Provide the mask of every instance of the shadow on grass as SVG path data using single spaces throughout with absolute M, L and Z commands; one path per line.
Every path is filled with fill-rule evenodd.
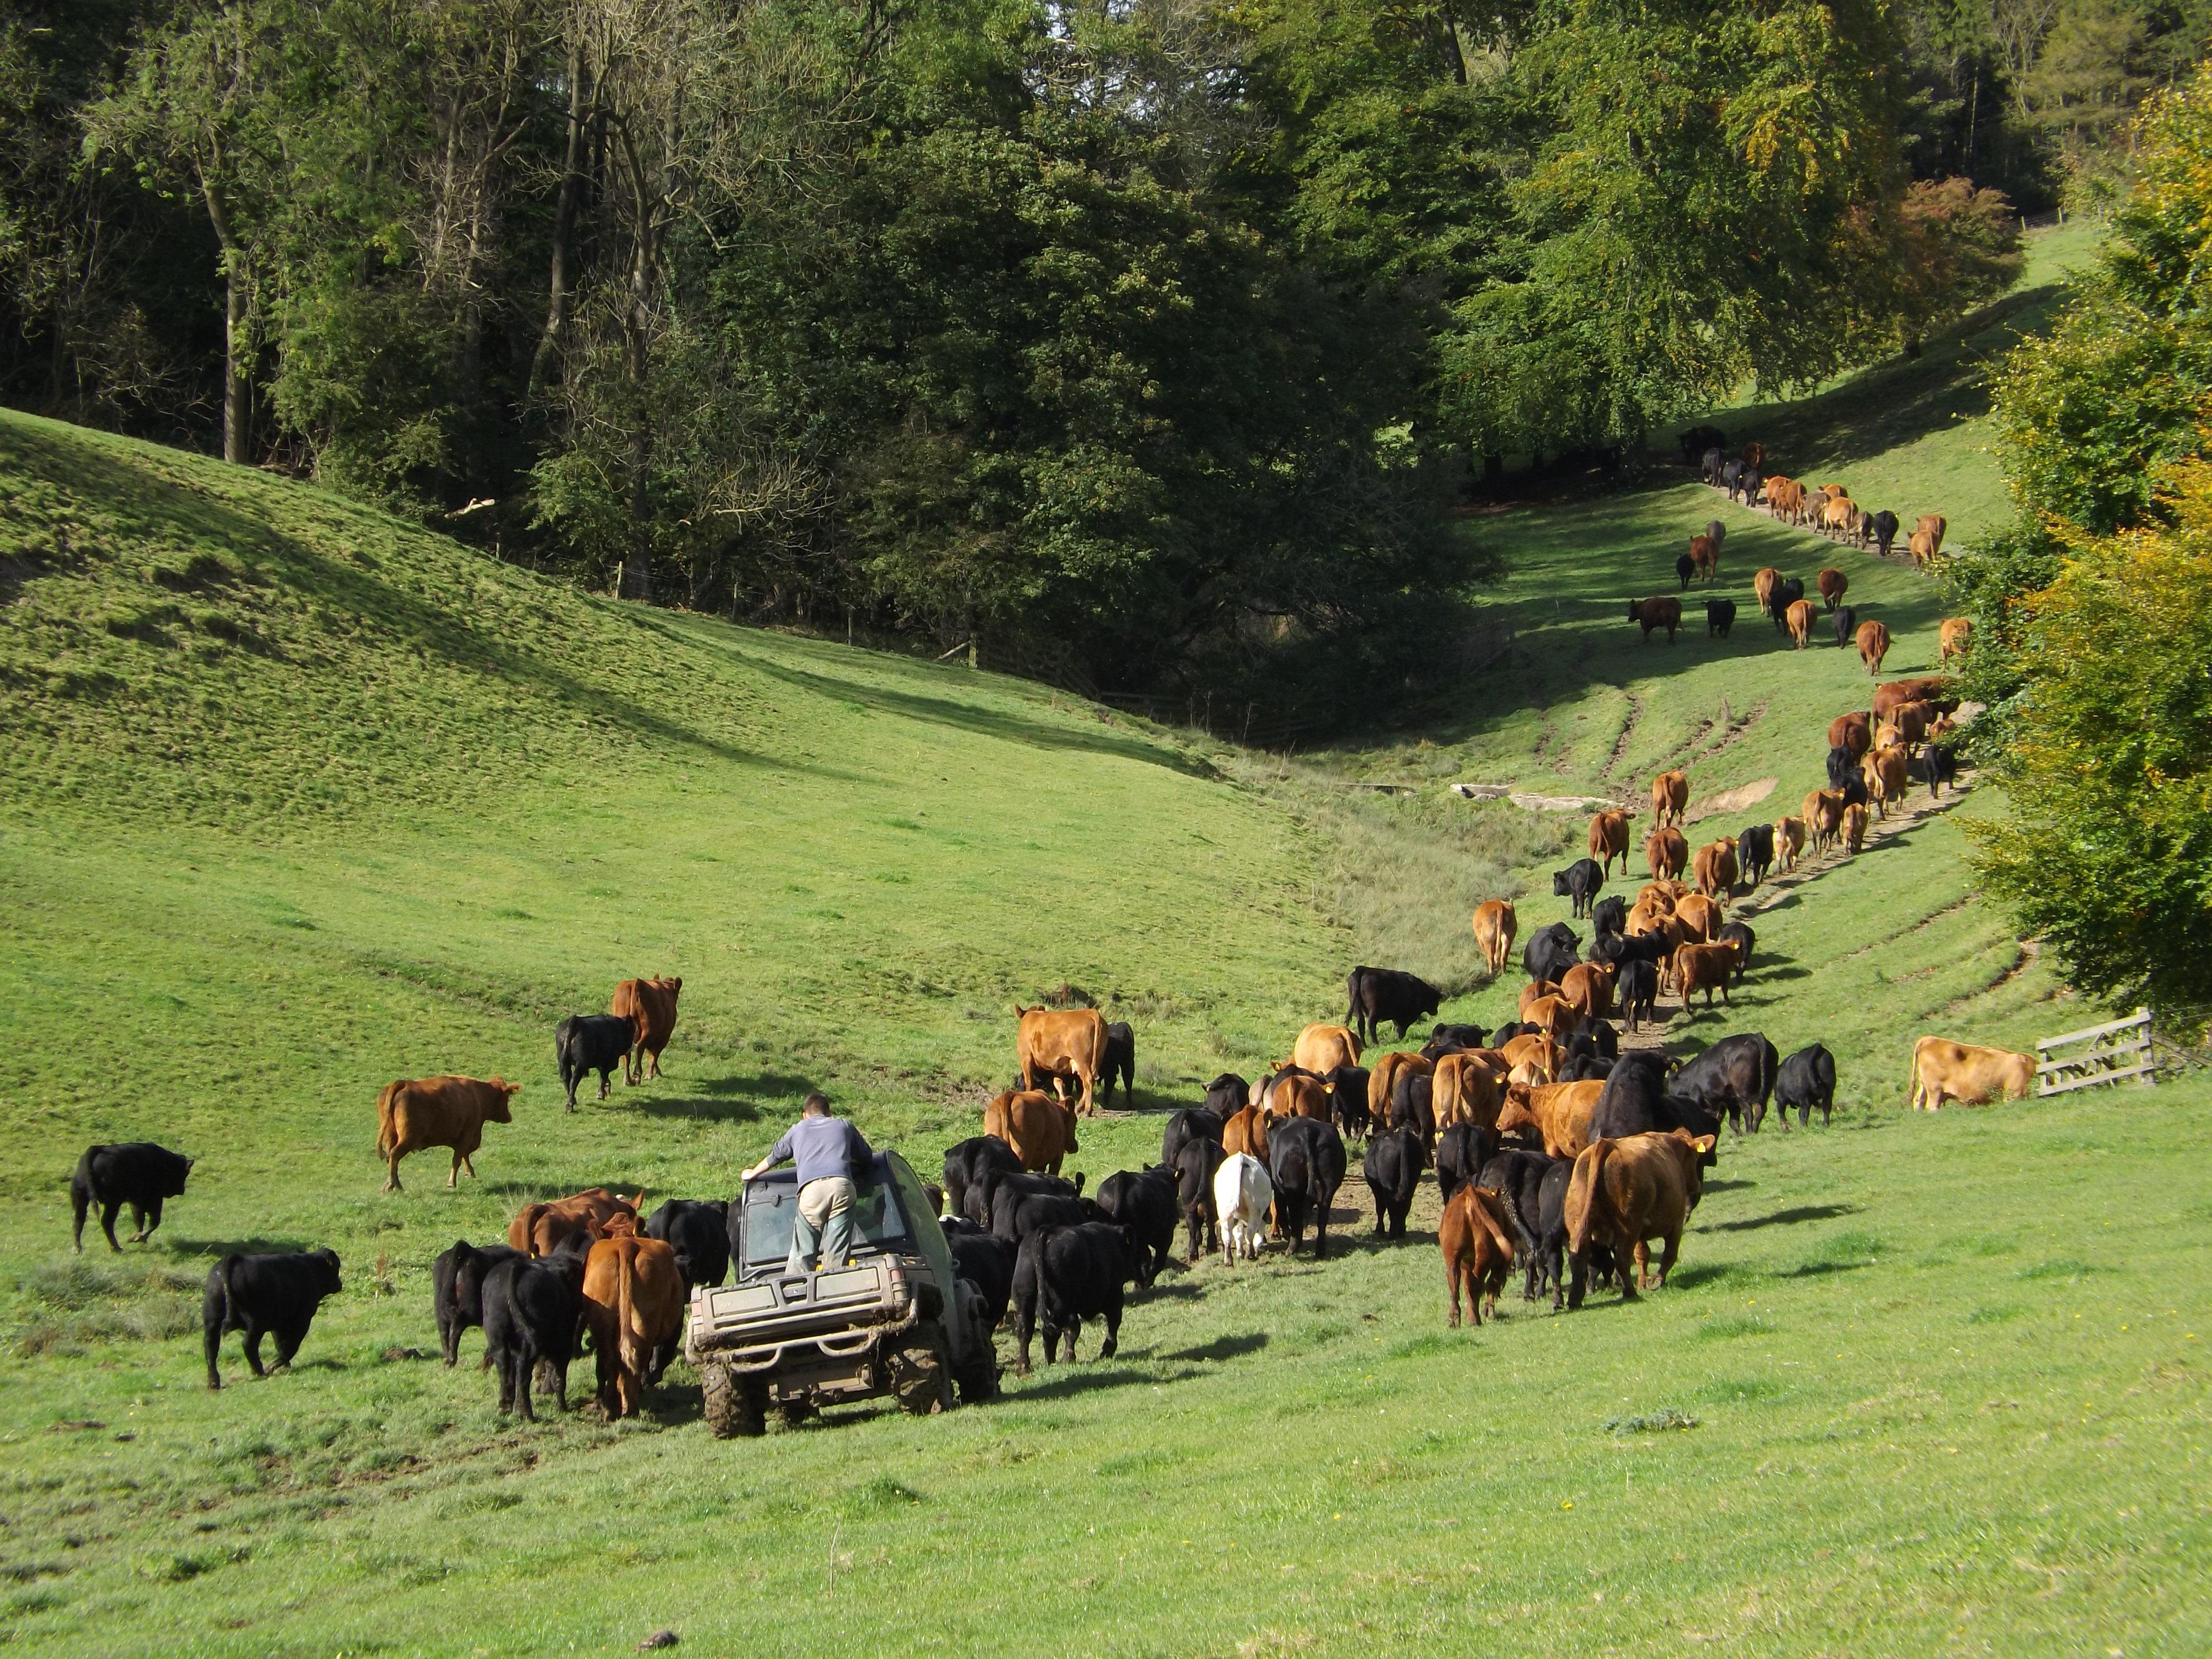
M 180 1237 L 163 1239 L 163 1245 L 173 1254 L 216 1258 L 230 1255 L 288 1254 L 307 1251 L 321 1246 L 293 1239 L 256 1237 L 228 1240 L 205 1240 Z
M 1874 1265 L 1871 1261 L 1820 1261 L 1803 1264 L 1791 1270 L 1775 1273 L 1773 1277 L 1783 1279 L 1802 1279 L 1864 1270 Z
M 1716 1224 L 1697 1230 L 1705 1232 L 1751 1231 L 1778 1224 L 1796 1224 L 1809 1221 L 1824 1220 L 1858 1212 L 1862 1206 L 1828 1204 L 1796 1206 L 1778 1211 L 1765 1216 Z
M 1086 1370 L 1079 1358 L 1072 1368 L 1065 1363 L 1048 1368 L 1038 1364 L 1030 1378 L 1021 1382 L 1009 1400 L 1024 1402 L 1036 1400 L 1067 1398 L 1125 1386 L 1172 1383 L 1197 1379 L 1208 1374 L 1202 1369 L 1190 1365 L 1163 1374 L 1107 1362 L 1093 1362 Z
M 1262 1351 L 1271 1340 L 1266 1332 L 1254 1332 L 1240 1335 L 1223 1335 L 1206 1343 L 1164 1353 L 1160 1358 L 1172 1361 L 1224 1361 Z

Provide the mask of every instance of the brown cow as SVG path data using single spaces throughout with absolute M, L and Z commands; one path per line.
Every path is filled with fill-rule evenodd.
M 1677 944 L 1705 942 L 1715 938 L 1723 922 L 1724 910 L 1719 902 L 1703 895 L 1692 894 L 1685 896 L 1677 905 L 1671 921 L 1679 931 L 1675 937 Z
M 1857 510 L 1846 495 L 1831 495 L 1820 510 L 1820 527 L 1824 534 L 1848 533 Z
M 1522 1019 L 1524 1024 L 1552 1035 L 1556 1039 L 1562 1039 L 1573 1035 L 1581 1029 L 1583 1019 L 1577 1007 L 1553 994 L 1538 1000 L 1524 1011 Z
M 1871 746 L 1871 732 L 1869 714 L 1863 712 L 1854 712 L 1840 715 L 1832 720 L 1827 734 L 1830 748 L 1842 746 L 1850 748 L 1855 760 L 1863 756 Z
M 1672 906 L 1693 890 L 1678 880 L 1671 878 L 1658 878 L 1646 884 L 1638 890 L 1638 903 L 1655 902 L 1662 908 L 1671 910 Z
M 1792 869 L 1805 848 L 1807 838 L 1807 823 L 1803 817 L 1785 815 L 1775 821 L 1776 848 L 1778 860 L 1785 872 Z
M 1494 899 L 1484 902 L 1474 913 L 1472 928 L 1492 977 L 1504 970 L 1517 930 L 1517 920 L 1513 905 L 1508 901 Z
M 510 1247 L 532 1256 L 550 1255 L 568 1239 L 580 1235 L 596 1240 L 606 1235 L 610 1224 L 624 1217 L 634 1230 L 642 1194 L 628 1200 L 604 1188 L 594 1188 L 562 1199 L 526 1205 L 511 1220 L 507 1237 Z
M 1449 1328 L 1461 1326 L 1461 1297 L 1464 1286 L 1469 1317 L 1477 1328 L 1481 1325 L 1486 1300 L 1488 1312 L 1494 1317 L 1497 1301 L 1516 1255 L 1512 1238 L 1503 1217 L 1501 1195 L 1497 1190 L 1469 1185 L 1461 1188 L 1445 1206 L 1437 1231 L 1449 1293 Z
M 1816 574 L 1816 586 L 1827 610 L 1832 612 L 1848 589 L 1848 579 L 1844 573 L 1833 568 L 1824 568 Z
M 1843 483 L 1831 483 L 1819 487 L 1819 493 L 1824 500 L 1832 501 L 1847 497 L 1848 487 Z
M 1939 712 L 1948 712 L 1956 708 L 1954 682 L 1948 674 L 1904 679 L 1876 685 L 1872 696 L 1872 715 L 1877 719 L 1883 718 L 1905 703 L 1924 701 Z
M 1709 897 L 1729 898 L 1740 876 L 1735 838 L 1724 837 L 1698 848 L 1692 865 L 1698 890 Z
M 1771 613 L 1772 593 L 1782 584 L 1783 577 L 1778 568 L 1765 566 L 1755 573 L 1753 580 L 1754 593 L 1759 610 L 1763 613 Z
M 1720 990 L 1723 1003 L 1729 1002 L 1729 988 L 1736 962 L 1735 946 L 1730 943 L 1693 943 L 1679 945 L 1669 963 L 1672 981 L 1686 1012 L 1692 997 L 1698 990 L 1704 990 L 1710 1009 L 1715 988 Z
M 1889 632 L 1884 624 L 1875 620 L 1869 620 L 1858 625 L 1855 636 L 1857 651 L 1871 676 L 1877 676 L 1891 642 Z
M 1610 963 L 1584 963 L 1568 969 L 1559 986 L 1559 997 L 1589 1023 L 1609 1017 L 1614 999 L 1616 969 Z
M 1443 1057 L 1437 1063 L 1432 1083 L 1432 1105 L 1438 1130 L 1464 1121 L 1494 1128 L 1503 1100 L 1501 1074 L 1491 1069 L 1482 1054 L 1463 1053 Z
M 1058 1175 L 1065 1158 L 1079 1150 L 1075 1117 L 1065 1103 L 1041 1091 L 1007 1091 L 994 1097 L 984 1109 L 983 1133 L 1002 1139 L 1014 1152 L 1023 1170 Z
M 512 1122 L 510 1101 L 520 1087 L 496 1077 L 487 1081 L 445 1074 L 428 1079 L 397 1080 L 386 1085 L 378 1097 L 378 1155 L 387 1164 L 386 1193 L 400 1190 L 399 1162 L 410 1152 L 441 1146 L 453 1149 L 448 1188 L 457 1188 L 459 1174 L 465 1169 L 474 1177 L 471 1155 L 481 1145 L 485 1121 Z
M 1929 536 L 1931 555 L 1940 554 L 1942 545 L 1948 526 L 1946 519 L 1942 514 L 1925 514 L 1917 519 L 1916 532 Z
M 1291 1064 L 1324 1076 L 1340 1066 L 1357 1066 L 1363 1049 L 1358 1036 L 1342 1025 L 1315 1024 L 1302 1030 L 1294 1045 Z
M 1777 475 L 1765 480 L 1765 492 L 1771 516 L 1793 524 L 1802 522 L 1806 500 L 1806 489 L 1801 482 Z
M 1709 536 L 1698 534 L 1691 538 L 1689 554 L 1695 572 L 1710 579 L 1717 575 L 1719 549 Z
M 1679 876 L 1685 866 L 1688 855 L 1686 838 L 1677 829 L 1657 830 L 1648 838 L 1645 846 L 1647 862 L 1653 876 L 1663 879 L 1672 879 Z
M 1887 804 L 1904 801 L 1909 785 L 1908 758 L 1906 750 L 1899 744 L 1874 750 L 1861 764 L 1866 786 L 1881 816 L 1886 818 Z
M 1330 1115 L 1329 1086 L 1322 1080 L 1295 1071 L 1279 1074 L 1262 1095 L 1262 1112 L 1272 1121 L 1282 1121 L 1297 1115 L 1328 1121 Z
M 1602 872 L 1609 877 L 1613 859 L 1620 859 L 1624 876 L 1628 867 L 1631 813 L 1624 810 L 1598 811 L 1590 821 L 1588 842 L 1589 856 L 1601 861 Z
M 1915 531 L 1908 539 L 1908 550 L 1916 568 L 1924 569 L 1932 562 L 1936 552 L 1936 544 L 1935 538 L 1926 532 Z
M 1672 921 L 1673 906 L 1661 902 L 1640 902 L 1629 911 L 1623 929 L 1627 936 L 1637 937 L 1663 932 Z
M 1854 802 L 1847 805 L 1843 814 L 1841 833 L 1847 852 L 1855 855 L 1863 849 L 1869 816 L 1864 804 Z
M 1663 830 L 1671 823 L 1680 823 L 1685 815 L 1689 793 L 1689 783 L 1686 772 L 1679 769 L 1656 776 L 1650 787 L 1656 826 Z
M 1062 1081 L 1072 1075 L 1079 1083 L 1079 1112 L 1085 1116 L 1093 1114 L 1093 1085 L 1103 1066 L 1108 1028 L 1102 1014 L 1090 1008 L 1058 1011 L 1018 1006 L 1018 1062 L 1024 1090 L 1037 1090 L 1042 1078 L 1051 1077 L 1054 1095 L 1063 1094 Z
M 1434 1061 L 1419 1054 L 1394 1051 L 1377 1057 L 1370 1070 L 1368 1106 L 1377 1133 L 1388 1127 L 1389 1107 L 1398 1077 L 1403 1073 L 1433 1074 Z
M 1259 1159 L 1264 1166 L 1267 1161 L 1267 1118 L 1256 1106 L 1248 1105 L 1229 1117 L 1224 1123 L 1222 1146 L 1225 1154 L 1231 1156 L 1242 1152 Z
M 1970 617 L 1953 617 L 1942 620 L 1939 630 L 1940 662 L 1947 666 L 1953 656 L 1965 657 L 1971 647 L 1973 625 Z
M 1839 830 L 1845 799 L 1841 791 L 1815 790 L 1806 797 L 1801 811 L 1808 830 L 1813 851 L 1817 856 L 1835 839 Z
M 1963 1043 L 1930 1036 L 1918 1038 L 1913 1049 L 1911 1109 L 1937 1110 L 1947 1097 L 1965 1104 L 1980 1104 L 1999 1097 L 2009 1100 L 2027 1098 L 2034 1085 L 2039 1066 L 2034 1055 Z
M 1502 1133 L 1521 1127 L 1535 1127 L 1541 1135 L 1547 1152 L 1553 1158 L 1573 1158 L 1589 1143 L 1590 1118 L 1605 1085 L 1601 1079 L 1579 1082 L 1534 1085 L 1509 1085 L 1497 1127 Z
M 1525 1021 L 1530 1006 L 1544 998 L 1558 994 L 1559 985 L 1548 981 L 1538 980 L 1530 981 L 1524 986 L 1517 999 L 1516 1018 Z
M 1628 602 L 1628 620 L 1640 626 L 1644 642 L 1648 643 L 1653 629 L 1662 627 L 1667 630 L 1668 644 L 1672 644 L 1680 623 L 1681 608 L 1679 599 L 1670 596 L 1659 596 Z
M 1555 1077 L 1561 1052 L 1547 1034 L 1540 1031 L 1522 1033 L 1510 1040 L 1498 1050 L 1510 1072 L 1528 1066 L 1547 1081 Z
M 1762 467 L 1765 457 L 1763 444 L 1756 441 L 1746 442 L 1740 453 L 1741 459 L 1747 465 L 1755 469 Z
M 1578 1306 L 1584 1281 L 1583 1261 L 1594 1243 L 1610 1247 L 1625 1297 L 1633 1297 L 1637 1289 L 1662 1288 L 1675 1261 L 1686 1218 L 1702 1196 L 1702 1158 L 1713 1149 L 1714 1139 L 1679 1129 L 1596 1141 L 1577 1157 L 1565 1201 L 1569 1249 L 1577 1262 L 1570 1303 Z M 1648 1241 L 1656 1237 L 1664 1243 L 1656 1281 L 1649 1273 Z
M 1884 727 L 1893 734 L 1893 741 L 1905 749 L 1909 757 L 1928 738 L 1931 724 L 1936 717 L 1928 702 L 1916 701 L 1899 705 L 1891 710 Z
M 625 1067 L 625 1084 L 636 1086 L 648 1074 L 655 1079 L 661 1076 L 659 1059 L 671 1037 L 677 1021 L 678 996 L 684 981 L 679 976 L 625 980 L 617 985 L 610 1006 L 611 1014 L 631 1020 L 635 1034 Z
M 1788 631 L 1796 648 L 1802 650 L 1808 647 L 1816 612 L 1810 602 L 1801 599 L 1793 602 L 1787 609 L 1784 620 Z
M 675 1250 L 669 1243 L 632 1236 L 605 1237 L 592 1245 L 585 1262 L 584 1320 L 592 1334 L 597 1359 L 598 1398 L 609 1419 L 635 1415 L 641 1403 L 644 1389 L 658 1382 L 659 1351 L 670 1346 L 683 1322 L 685 1303 Z

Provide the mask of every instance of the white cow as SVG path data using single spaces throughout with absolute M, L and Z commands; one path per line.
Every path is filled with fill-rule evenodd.
M 1273 1183 L 1266 1167 L 1250 1155 L 1240 1153 L 1226 1158 L 1215 1174 L 1212 1188 L 1225 1264 L 1233 1264 L 1239 1252 L 1256 1260 L 1274 1194 Z

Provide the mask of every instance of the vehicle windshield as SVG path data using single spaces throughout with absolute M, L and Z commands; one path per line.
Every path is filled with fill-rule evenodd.
M 747 1274 L 781 1267 L 788 1257 L 798 1205 L 798 1186 L 788 1170 L 750 1182 L 745 1189 L 742 1233 L 744 1249 L 742 1269 Z M 878 1165 L 855 1183 L 853 1249 L 855 1256 L 908 1248 L 909 1233 L 890 1182 Z

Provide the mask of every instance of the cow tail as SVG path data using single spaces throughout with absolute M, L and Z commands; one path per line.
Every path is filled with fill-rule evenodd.
M 1343 1024 L 1347 1027 L 1353 1027 L 1358 1015 L 1358 989 L 1361 970 L 1356 969 L 1347 978 L 1347 1007 Z
M 1507 1236 L 1481 1197 L 1482 1193 L 1494 1192 L 1502 1200 L 1510 1205 L 1503 1188 L 1495 1189 L 1476 1188 L 1473 1206 L 1482 1227 L 1496 1243 L 1509 1264 L 1518 1254 L 1514 1241 Z M 1515 1224 L 1517 1229 L 1519 1224 L 1516 1217 Z
M 1569 1250 L 1579 1256 L 1588 1249 L 1599 1206 L 1603 1201 L 1602 1166 L 1612 1149 L 1612 1140 L 1601 1137 L 1592 1143 L 1586 1153 L 1590 1161 L 1588 1195 L 1580 1222 L 1575 1226 L 1569 1241 Z
M 401 1085 L 400 1082 L 395 1081 L 386 1085 L 378 1098 L 379 1127 L 376 1149 L 378 1157 L 388 1159 L 396 1134 L 393 1120 L 393 1105 Z
M 94 1205 L 104 1206 L 106 1200 L 100 1189 L 97 1179 L 95 1161 L 98 1156 L 109 1149 L 106 1144 L 89 1146 L 81 1158 L 75 1178 Z
M 222 1291 L 222 1322 L 221 1328 L 228 1329 L 240 1323 L 236 1317 L 236 1308 L 233 1282 L 233 1273 L 240 1257 L 235 1254 L 224 1255 L 218 1266 L 219 1279 Z
M 1522 1214 L 1517 1202 L 1510 1186 L 1506 1185 L 1497 1189 L 1502 1207 L 1514 1228 L 1528 1248 L 1533 1249 L 1534 1246 L 1534 1235 Z

